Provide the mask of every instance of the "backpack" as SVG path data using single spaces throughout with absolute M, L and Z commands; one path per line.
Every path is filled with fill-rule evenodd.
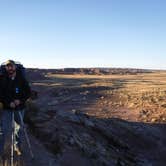
M 25 68 L 21 63 L 17 62 L 15 62 L 16 67 L 16 71 L 20 73 L 23 78 L 26 78 L 25 69 Z M 0 67 L 0 75 L 6 75 L 7 74 L 6 71 L 5 67 L 5 63 L 2 63 Z

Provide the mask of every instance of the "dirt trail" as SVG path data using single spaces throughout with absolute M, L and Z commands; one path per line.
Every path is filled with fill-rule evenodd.
M 58 166 L 55 160 L 55 156 L 47 151 L 47 149 L 41 144 L 39 140 L 36 139 L 29 131 L 28 133 L 32 147 L 32 150 L 34 154 L 35 158 L 32 160 L 30 156 L 29 150 L 27 145 L 26 142 L 24 143 L 23 148 L 23 160 L 25 165 L 23 166 Z

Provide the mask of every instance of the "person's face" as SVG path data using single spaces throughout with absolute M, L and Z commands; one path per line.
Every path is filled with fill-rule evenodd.
M 7 64 L 9 65 L 5 65 L 7 66 L 5 67 L 8 74 L 11 75 L 15 73 L 16 71 L 16 66 L 13 64 Z

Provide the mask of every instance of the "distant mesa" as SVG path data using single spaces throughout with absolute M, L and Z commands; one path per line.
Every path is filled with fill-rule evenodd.
M 29 72 L 32 71 L 36 73 L 36 75 L 41 76 L 41 73 L 47 73 L 49 72 L 53 74 L 80 74 L 85 75 L 83 74 L 88 75 L 102 75 L 119 74 L 123 75 L 128 74 L 136 74 L 145 73 L 149 73 L 153 72 L 152 70 L 142 69 L 123 68 L 65 68 L 61 69 L 29 69 Z

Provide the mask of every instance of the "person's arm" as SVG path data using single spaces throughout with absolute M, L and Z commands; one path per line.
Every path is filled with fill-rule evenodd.
M 2 94 L 2 102 L 4 106 L 4 108 L 11 108 L 11 103 L 15 101 L 8 95 L 8 91 L 6 91 L 4 90 Z
M 10 94 L 9 91 L 7 84 L 7 82 L 5 78 L 3 78 L 5 77 L 1 78 L 0 83 L 0 90 L 1 88 L 0 93 L 0 100 L 3 104 L 5 109 L 6 108 L 10 108 L 10 105 L 13 100 L 9 94 Z
M 0 110 L 4 109 L 3 108 L 3 104 L 4 106 L 3 101 L 2 96 L 3 98 L 2 93 L 2 75 L 0 73 Z
M 2 85 L 2 76 L 0 74 L 0 102 L 2 102 L 2 96 L 3 98 L 2 93 L 2 88 L 3 90 Z

